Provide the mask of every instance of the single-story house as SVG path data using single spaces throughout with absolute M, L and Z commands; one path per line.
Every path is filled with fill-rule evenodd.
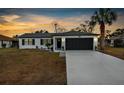
M 124 47 L 124 32 L 123 34 L 116 36 L 112 36 L 110 39 L 110 45 L 114 47 Z
M 0 48 L 9 48 L 13 45 L 12 44 L 13 39 L 7 36 L 1 35 L 0 36 Z
M 97 46 L 97 38 L 98 34 L 90 33 L 86 32 L 72 31 L 68 31 L 70 32 L 54 33 L 30 33 L 24 34 L 18 37 L 19 41 L 19 48 L 22 49 L 30 49 L 39 48 L 39 49 L 48 47 L 48 45 L 53 47 L 53 51 L 56 52 L 66 51 L 73 50 L 95 50 L 95 49 Z

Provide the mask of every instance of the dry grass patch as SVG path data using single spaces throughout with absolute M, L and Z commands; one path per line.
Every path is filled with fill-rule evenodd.
M 66 84 L 66 69 L 65 60 L 64 58 L 60 58 L 58 53 L 55 53 L 38 50 L 28 50 L 10 49 L 0 49 L 0 84 Z
M 124 48 L 117 48 L 109 47 L 105 47 L 105 49 L 101 52 L 103 52 L 110 55 L 123 59 L 124 59 Z

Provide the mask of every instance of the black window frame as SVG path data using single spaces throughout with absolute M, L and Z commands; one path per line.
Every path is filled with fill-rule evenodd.
M 40 39 L 40 45 L 43 45 L 43 39 Z
M 25 39 L 22 39 L 22 45 L 25 45 Z
M 35 39 L 32 39 L 32 45 L 35 45 Z

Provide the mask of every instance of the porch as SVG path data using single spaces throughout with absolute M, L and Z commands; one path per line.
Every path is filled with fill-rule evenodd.
M 56 52 L 64 52 L 65 50 L 65 37 L 53 37 L 53 51 Z

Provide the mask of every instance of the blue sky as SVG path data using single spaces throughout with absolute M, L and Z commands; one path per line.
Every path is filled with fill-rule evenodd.
M 98 9 L 84 8 L 86 9 L 82 8 L 83 9 L 79 8 L 51 8 L 53 9 L 47 8 L 18 8 L 12 9 L 14 8 L 10 9 L 7 9 L 9 8 L 3 9 L 1 7 L 0 11 L 0 15 L 11 14 L 20 14 L 18 15 L 32 14 L 43 15 L 57 17 L 62 17 L 73 16 L 83 14 L 91 14 L 96 10 Z
M 57 17 L 55 16 L 59 17 L 63 17 L 72 16 L 84 14 L 90 14 L 90 15 L 94 13 L 94 11 L 99 10 L 96 8 L 1 8 L 0 11 L 0 15 L 11 14 L 20 14 L 18 15 L 32 14 L 43 15 Z M 124 9 L 122 8 L 115 8 L 111 9 L 119 13 L 124 13 Z

